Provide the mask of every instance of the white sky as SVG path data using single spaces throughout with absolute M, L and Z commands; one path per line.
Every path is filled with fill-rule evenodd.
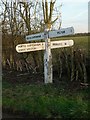
M 62 4 L 61 12 L 62 16 L 62 27 L 66 27 L 73 26 L 75 30 L 75 33 L 82 32 L 88 32 L 88 0 L 73 0 L 75 1 L 71 0 L 57 0 L 56 6 L 57 5 Z

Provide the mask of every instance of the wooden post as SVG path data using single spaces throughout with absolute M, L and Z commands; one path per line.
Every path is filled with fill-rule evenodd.
M 45 40 L 45 46 L 44 59 L 44 82 L 47 83 L 52 83 L 52 60 L 51 47 L 51 43 L 49 37 L 49 30 L 47 26 L 45 26 L 44 38 Z

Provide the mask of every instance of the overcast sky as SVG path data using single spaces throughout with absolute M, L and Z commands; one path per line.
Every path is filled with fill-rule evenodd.
M 75 33 L 82 32 L 88 32 L 88 2 L 90 1 L 86 0 L 73 0 L 75 1 L 71 0 L 57 0 L 56 6 L 57 4 L 58 6 L 61 2 L 62 4 L 61 12 L 62 16 L 62 27 L 66 27 L 73 26 L 75 30 Z

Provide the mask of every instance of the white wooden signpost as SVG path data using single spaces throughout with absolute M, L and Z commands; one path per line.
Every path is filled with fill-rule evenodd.
M 37 43 L 30 43 L 24 44 L 20 44 L 16 46 L 16 51 L 19 53 L 28 52 L 41 50 L 45 50 L 45 42 L 39 42 Z M 73 40 L 61 40 L 59 41 L 51 41 L 51 49 L 60 48 L 65 47 L 69 47 L 73 45 L 74 44 Z
M 26 41 L 31 41 L 43 39 L 45 40 L 45 42 L 31 43 L 24 44 L 20 44 L 16 46 L 16 51 L 19 53 L 34 51 L 41 50 L 45 50 L 44 55 L 44 82 L 47 83 L 52 83 L 52 76 L 53 78 L 52 71 L 52 58 L 51 49 L 66 47 L 69 47 L 74 45 L 74 41 L 73 40 L 69 40 L 53 41 L 51 43 L 50 38 L 56 37 L 69 35 L 74 34 L 74 28 L 72 27 L 68 27 L 70 28 L 63 28 L 59 30 L 54 31 L 50 31 L 47 29 L 46 28 L 44 33 L 40 33 L 26 36 Z

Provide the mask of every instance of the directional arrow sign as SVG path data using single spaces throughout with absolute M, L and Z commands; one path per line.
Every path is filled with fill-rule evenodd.
M 16 51 L 20 53 L 33 51 L 44 50 L 45 50 L 45 42 L 40 42 L 38 43 L 32 43 L 24 44 L 20 44 L 16 46 Z M 60 41 L 53 41 L 47 45 L 50 45 L 51 43 L 51 49 L 59 48 L 66 47 L 73 46 L 74 43 L 73 40 L 64 40 Z
M 60 48 L 65 47 L 69 47 L 74 45 L 74 41 L 72 40 L 66 40 L 62 41 L 52 41 L 51 44 L 51 49 Z
M 38 33 L 40 34 L 35 34 L 26 36 L 26 41 L 32 41 L 37 40 L 44 39 L 44 33 Z
M 50 30 L 48 34 L 50 35 L 48 35 L 50 39 L 51 38 L 56 37 L 69 35 L 74 34 L 74 28 L 73 27 L 69 27 L 67 28 L 63 28 L 59 30 L 51 31 Z M 44 39 L 44 33 L 43 32 L 41 33 L 35 34 L 26 36 L 26 41 L 30 41 L 37 40 Z
M 25 52 L 35 51 L 40 50 L 44 50 L 45 48 L 45 43 L 44 42 L 41 42 L 37 43 L 32 43 L 24 44 L 20 44 L 16 46 L 16 51 L 20 53 Z
M 58 30 L 54 31 L 50 31 L 49 34 L 50 39 L 51 38 L 56 37 L 69 35 L 74 34 L 74 28 L 72 27 L 68 27 L 70 28 L 65 28 Z

